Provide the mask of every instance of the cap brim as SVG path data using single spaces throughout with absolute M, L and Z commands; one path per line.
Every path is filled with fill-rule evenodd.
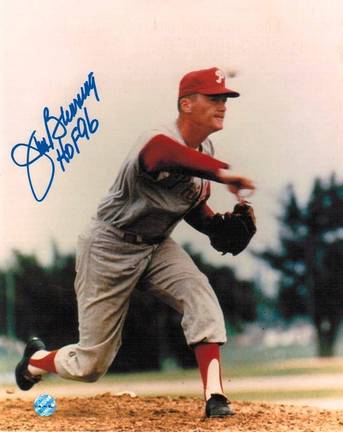
M 199 90 L 197 91 L 200 93 L 206 95 L 223 95 L 233 98 L 238 97 L 241 95 L 239 93 L 233 90 L 225 88 L 224 89 L 212 88 L 214 89 L 208 88 L 207 89 Z

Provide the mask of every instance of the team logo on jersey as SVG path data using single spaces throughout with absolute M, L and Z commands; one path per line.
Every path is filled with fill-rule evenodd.
M 196 181 L 191 177 L 183 174 L 177 173 L 170 173 L 165 171 L 161 171 L 156 179 L 159 183 L 161 187 L 169 190 L 173 190 L 176 195 L 182 197 L 186 202 L 192 203 L 200 197 L 201 193 L 202 187 L 201 188 L 202 181 Z
M 222 81 L 226 80 L 225 79 L 225 76 L 223 72 L 221 70 L 217 69 L 215 72 L 215 75 L 218 77 L 216 81 L 219 85 Z

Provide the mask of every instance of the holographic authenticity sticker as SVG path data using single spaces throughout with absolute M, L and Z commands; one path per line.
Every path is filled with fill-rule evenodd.
M 55 399 L 52 396 L 48 394 L 41 394 L 35 399 L 34 404 L 34 409 L 37 414 L 41 416 L 49 416 L 53 414 L 55 412 L 57 407 Z

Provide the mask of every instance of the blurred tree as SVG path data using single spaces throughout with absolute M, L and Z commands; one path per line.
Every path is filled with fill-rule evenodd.
M 78 322 L 76 298 L 74 291 L 75 267 L 75 254 L 69 254 L 64 255 L 60 253 L 55 243 L 52 244 L 52 261 L 45 269 L 47 276 L 47 296 L 45 305 L 46 315 L 49 319 L 47 323 L 48 330 L 41 335 L 44 341 L 51 346 L 59 346 L 74 343 L 78 340 Z M 51 331 L 55 327 L 55 331 Z
M 340 323 L 343 318 L 343 277 L 342 273 L 343 261 L 343 184 L 338 184 L 334 173 L 326 184 L 319 179 L 315 179 L 312 191 L 308 201 L 304 206 L 300 206 L 292 186 L 288 186 L 280 219 L 280 247 L 278 251 L 267 249 L 257 255 L 268 263 L 281 274 L 278 296 L 279 307 L 285 318 L 289 318 L 299 315 L 308 315 L 312 320 L 318 334 L 318 356 L 332 356 L 334 352 L 334 345 Z
M 61 256 L 54 245 L 54 256 L 51 264 L 47 266 L 41 265 L 35 255 L 26 255 L 18 251 L 13 252 L 13 263 L 8 270 L 12 275 L 15 283 L 15 334 L 20 339 L 25 340 L 34 335 L 40 335 L 46 343 L 48 348 L 63 345 L 77 340 L 77 314 L 75 297 L 72 288 L 75 274 L 74 267 L 74 255 Z
M 0 334 L 7 334 L 7 310 L 6 299 L 7 301 L 6 294 L 6 273 L 8 273 L 1 270 L 0 271 Z

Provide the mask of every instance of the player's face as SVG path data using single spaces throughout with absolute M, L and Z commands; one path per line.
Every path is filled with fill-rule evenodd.
M 223 95 L 207 95 L 197 94 L 192 103 L 191 115 L 192 121 L 201 127 L 207 129 L 209 134 L 217 131 L 223 129 L 224 118 L 227 107 L 226 106 L 227 96 Z

